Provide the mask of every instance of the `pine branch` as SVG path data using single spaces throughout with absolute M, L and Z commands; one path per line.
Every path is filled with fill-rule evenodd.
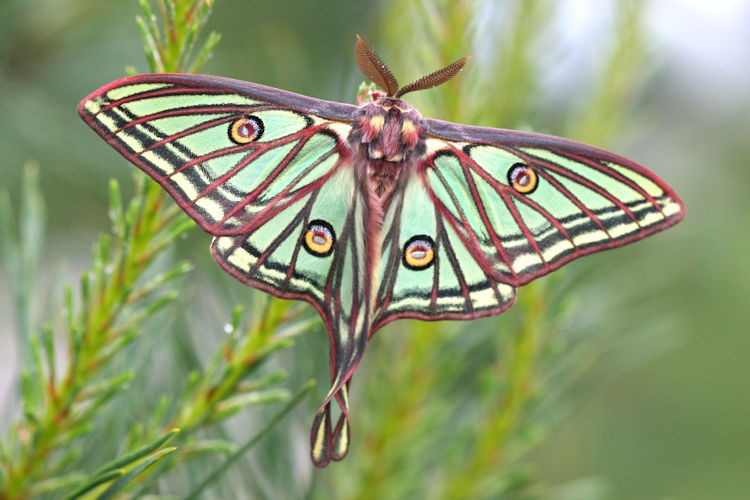
M 567 293 L 572 283 L 564 270 L 519 288 L 516 306 L 499 317 L 465 324 L 400 322 L 375 337 L 368 348 L 368 370 L 352 393 L 364 393 L 356 403 L 352 427 L 367 430 L 365 447 L 353 447 L 349 460 L 356 461 L 356 470 L 333 471 L 335 477 L 325 482 L 326 497 L 367 499 L 399 497 L 464 498 L 501 498 L 541 489 L 523 463 L 524 455 L 539 444 L 561 413 L 560 393 L 582 372 L 581 352 L 595 352 L 597 340 L 582 335 L 574 341 L 567 336 L 566 324 L 575 310 Z M 420 49 L 420 67 L 393 68 L 399 77 L 428 72 L 464 55 L 475 56 L 458 77 L 438 88 L 408 98 L 424 115 L 461 123 L 523 128 L 536 110 L 537 88 L 544 69 L 537 61 L 535 42 L 552 30 L 552 1 L 514 2 L 507 6 L 511 18 L 502 24 L 505 28 L 480 39 L 470 36 L 487 17 L 487 9 L 497 3 L 434 1 L 384 6 L 383 26 L 387 32 L 382 38 L 402 55 L 404 46 Z M 597 117 L 597 103 L 606 102 L 606 109 L 616 109 L 638 82 L 630 76 L 641 52 L 633 10 L 628 10 L 627 22 L 622 23 L 607 72 L 625 60 L 629 63 L 612 76 L 605 72 L 589 109 Z M 409 57 L 388 57 L 384 57 L 395 66 L 412 61 Z M 618 78 L 618 86 L 607 85 L 611 78 Z M 370 380 L 378 380 L 377 388 L 367 386 Z
M 178 295 L 173 285 L 193 269 L 186 261 L 154 275 L 154 263 L 180 240 L 195 224 L 182 214 L 156 183 L 137 172 L 134 197 L 124 205 L 118 183 L 110 183 L 110 233 L 100 235 L 94 246 L 91 269 L 82 273 L 78 291 L 69 286 L 65 289 L 61 325 L 50 320 L 39 335 L 30 333 L 30 311 L 43 225 L 43 207 L 36 183 L 35 170 L 29 168 L 21 217 L 21 238 L 15 237 L 8 193 L 0 193 L 0 223 L 6 266 L 13 275 L 20 328 L 28 339 L 22 384 L 23 412 L 6 442 L 0 444 L 0 500 L 12 500 L 73 488 L 68 498 L 94 495 L 104 499 L 153 484 L 155 478 L 183 462 L 208 453 L 226 453 L 228 448 L 199 438 L 198 431 L 222 421 L 247 407 L 290 400 L 290 392 L 272 387 L 286 379 L 282 371 L 248 380 L 273 354 L 292 345 L 294 337 L 308 328 L 313 321 L 290 303 L 270 299 L 262 295 L 247 326 L 243 326 L 241 307 L 234 310 L 230 333 L 206 370 L 194 374 L 173 406 L 166 401 L 153 414 L 149 425 L 132 427 L 128 436 L 107 436 L 108 440 L 124 443 L 120 458 L 88 474 L 72 470 L 81 454 L 73 444 L 96 428 L 104 407 L 124 394 L 123 388 L 135 379 L 132 370 L 119 371 L 117 361 L 140 336 L 144 324 L 174 302 Z M 210 15 L 210 0 L 157 0 L 160 22 L 147 0 L 140 1 L 144 16 L 137 19 L 152 72 L 198 70 L 220 38 L 212 32 L 202 46 L 198 38 Z M 67 361 L 61 371 L 56 367 L 61 337 L 67 345 Z M 172 447 L 162 447 L 174 432 L 163 429 L 182 428 Z

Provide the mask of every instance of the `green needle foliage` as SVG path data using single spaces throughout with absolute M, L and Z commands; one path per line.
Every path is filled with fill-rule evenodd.
M 352 386 L 352 448 L 346 460 L 310 475 L 306 434 L 284 417 L 311 392 L 312 383 L 288 382 L 301 387 L 294 394 L 281 384 L 292 378 L 279 366 L 309 365 L 310 352 L 285 352 L 302 332 L 321 326 L 307 305 L 277 300 L 263 293 L 251 293 L 250 315 L 236 306 L 225 325 L 214 327 L 221 344 L 204 363 L 189 340 L 174 341 L 183 357 L 179 367 L 159 367 L 177 382 L 159 389 L 160 398 L 146 392 L 144 352 L 163 346 L 148 338 L 154 334 L 185 339 L 176 320 L 179 288 L 193 270 L 188 262 L 173 263 L 176 243 L 195 226 L 156 184 L 137 172 L 133 197 L 126 202 L 116 181 L 109 184 L 111 229 L 95 241 L 90 268 L 82 273 L 79 283 L 46 300 L 37 285 L 45 231 L 45 206 L 37 184 L 36 168 L 30 164 L 26 169 L 20 212 L 14 217 L 9 193 L 0 189 L 0 248 L 12 291 L 22 363 L 19 395 L 20 411 L 0 443 L 0 500 L 35 498 L 128 498 L 168 494 L 201 499 L 210 487 L 217 497 L 285 497 L 272 489 L 275 484 L 306 498 L 428 498 L 432 499 L 499 498 L 601 498 L 602 486 L 594 482 L 555 486 L 541 485 L 524 461 L 566 411 L 560 396 L 602 349 L 604 335 L 575 322 L 574 272 L 557 272 L 520 289 L 516 306 L 501 316 L 467 323 L 400 321 L 374 336 Z M 643 51 L 640 34 L 642 2 L 621 2 L 612 29 L 612 45 L 587 98 L 564 113 L 575 120 L 548 118 L 540 91 L 546 65 L 538 58 L 537 46 L 554 28 L 555 1 L 547 0 L 492 2 L 425 0 L 417 2 L 385 2 L 381 19 L 381 42 L 367 37 L 404 82 L 466 55 L 474 56 L 460 76 L 435 89 L 408 96 L 423 115 L 465 123 L 557 133 L 604 146 L 626 125 L 623 108 L 636 88 Z M 142 14 L 137 21 L 151 72 L 193 72 L 201 69 L 221 37 L 213 32 L 202 38 L 214 2 L 205 0 L 139 0 Z M 269 451 L 256 463 L 246 455 L 264 439 L 275 450 L 285 443 L 277 433 L 294 437 L 294 458 L 285 462 Z M 236 439 L 228 421 L 239 412 L 252 428 L 248 438 Z M 247 407 L 283 402 L 274 415 Z
M 292 345 L 294 337 L 308 328 L 312 321 L 291 303 L 272 300 L 259 293 L 250 322 L 242 322 L 243 310 L 238 306 L 224 329 L 229 335 L 206 367 L 189 375 L 180 399 L 163 399 L 147 425 L 131 425 L 128 435 L 105 435 L 108 441 L 118 443 L 118 457 L 91 472 L 77 468 L 84 438 L 98 427 L 108 405 L 125 394 L 136 374 L 118 361 L 139 338 L 143 324 L 153 319 L 165 320 L 162 311 L 177 299 L 176 285 L 193 267 L 185 261 L 159 271 L 156 262 L 194 225 L 155 183 L 138 173 L 133 198 L 124 204 L 118 183 L 110 182 L 110 233 L 101 235 L 94 246 L 91 269 L 82 273 L 78 289 L 66 286 L 59 318 L 46 321 L 38 335 L 32 327 L 32 306 L 35 295 L 34 283 L 43 245 L 44 207 L 37 185 L 37 169 L 27 166 L 20 220 L 20 237 L 15 234 L 9 193 L 0 191 L 0 232 L 5 263 L 13 285 L 20 340 L 25 353 L 21 387 L 22 413 L 0 445 L 0 500 L 56 496 L 67 489 L 67 498 L 108 498 L 154 485 L 154 479 L 185 461 L 209 454 L 237 452 L 235 443 L 203 439 L 198 432 L 251 406 L 290 400 L 289 391 L 273 387 L 286 379 L 283 371 L 248 379 L 271 355 Z M 210 13 L 211 2 L 203 0 L 156 0 L 160 22 L 146 0 L 140 2 L 144 16 L 138 18 L 151 71 L 190 71 L 199 69 L 220 37 L 213 32 L 198 50 L 198 37 Z M 269 426 L 255 437 L 255 443 L 267 433 Z M 168 439 L 177 446 L 164 447 Z
M 559 396 L 591 362 L 601 347 L 601 332 L 588 331 L 570 321 L 577 308 L 572 301 L 574 281 L 562 270 L 518 289 L 517 305 L 503 315 L 466 324 L 399 322 L 376 335 L 352 387 L 353 443 L 349 465 L 335 469 L 316 498 L 416 498 L 457 499 L 550 497 L 595 498 L 604 490 L 595 482 L 586 496 L 578 496 L 578 485 L 543 488 L 523 461 L 565 411 Z M 553 29 L 555 2 L 540 0 L 503 2 L 460 2 L 437 0 L 405 4 L 391 1 L 384 9 L 382 43 L 374 43 L 398 77 L 407 80 L 415 75 L 425 74 L 468 54 L 473 56 L 460 75 L 440 87 L 408 97 L 424 116 L 464 123 L 507 128 L 528 129 L 530 119 L 541 115 L 539 85 L 545 66 L 538 60 L 536 43 Z M 538 131 L 587 140 L 604 147 L 624 121 L 621 110 L 638 84 L 637 67 L 644 53 L 639 41 L 641 2 L 622 2 L 617 13 L 610 56 L 602 66 L 590 98 L 576 111 L 577 127 L 554 125 Z M 400 57 L 409 46 L 409 57 Z M 420 65 L 414 65 L 415 52 Z

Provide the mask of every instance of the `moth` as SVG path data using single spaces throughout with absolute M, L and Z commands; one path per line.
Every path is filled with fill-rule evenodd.
M 402 87 L 372 48 L 358 36 L 354 53 L 361 72 L 383 90 L 357 106 L 317 99 L 253 83 L 205 75 L 159 74 L 126 77 L 96 90 L 81 102 L 77 111 L 86 123 L 116 150 L 159 183 L 198 225 L 213 236 L 211 254 L 225 271 L 243 283 L 281 298 L 308 301 L 319 313 L 329 335 L 331 388 L 312 422 L 311 459 L 317 467 L 345 458 L 350 441 L 349 392 L 352 376 L 371 336 L 389 322 L 402 318 L 467 320 L 502 313 L 514 303 L 516 288 L 583 255 L 624 245 L 672 226 L 684 218 L 684 206 L 670 187 L 647 169 L 623 157 L 578 142 L 536 133 L 471 126 L 426 118 L 401 98 L 405 93 L 435 87 L 458 74 L 468 57 Z M 331 416 L 333 401 L 342 409 L 335 425 Z

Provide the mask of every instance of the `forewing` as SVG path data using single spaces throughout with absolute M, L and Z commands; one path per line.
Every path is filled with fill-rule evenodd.
M 201 75 L 142 75 L 123 79 L 101 88 L 83 100 L 79 106 L 79 113 L 88 125 L 124 156 L 161 184 L 184 210 L 205 230 L 216 235 L 229 235 L 245 233 L 256 228 L 317 188 L 348 154 L 344 144 L 350 128 L 348 122 L 356 106 L 319 100 L 247 82 Z M 241 128 L 245 123 L 253 128 Z
M 412 318 L 426 320 L 455 319 L 468 319 L 497 314 L 511 306 L 515 298 L 513 286 L 498 282 L 479 265 L 472 249 L 442 215 L 429 195 L 422 181 L 416 176 L 405 172 L 394 194 L 384 221 L 379 287 L 376 304 L 378 308 L 373 331 L 393 320 L 401 318 Z
M 672 226 L 684 217 L 684 207 L 673 191 L 660 179 L 642 166 L 617 155 L 573 141 L 540 134 L 459 125 L 430 119 L 425 121 L 428 157 L 420 171 L 430 196 L 441 213 L 475 255 L 481 266 L 502 282 L 517 286 L 549 272 L 582 255 L 619 246 Z M 513 186 L 512 172 L 527 172 L 530 168 L 529 179 L 536 185 Z

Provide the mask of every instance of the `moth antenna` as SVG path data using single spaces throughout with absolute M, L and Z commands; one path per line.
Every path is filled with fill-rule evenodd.
M 471 56 L 468 56 L 456 61 L 449 65 L 415 81 L 403 87 L 397 91 L 393 97 L 398 98 L 409 92 L 435 87 L 447 81 L 457 75 Z
M 357 42 L 355 48 L 355 55 L 356 61 L 360 69 L 364 76 L 386 91 L 388 96 L 394 96 L 398 89 L 398 82 L 390 70 L 370 46 L 357 34 Z

